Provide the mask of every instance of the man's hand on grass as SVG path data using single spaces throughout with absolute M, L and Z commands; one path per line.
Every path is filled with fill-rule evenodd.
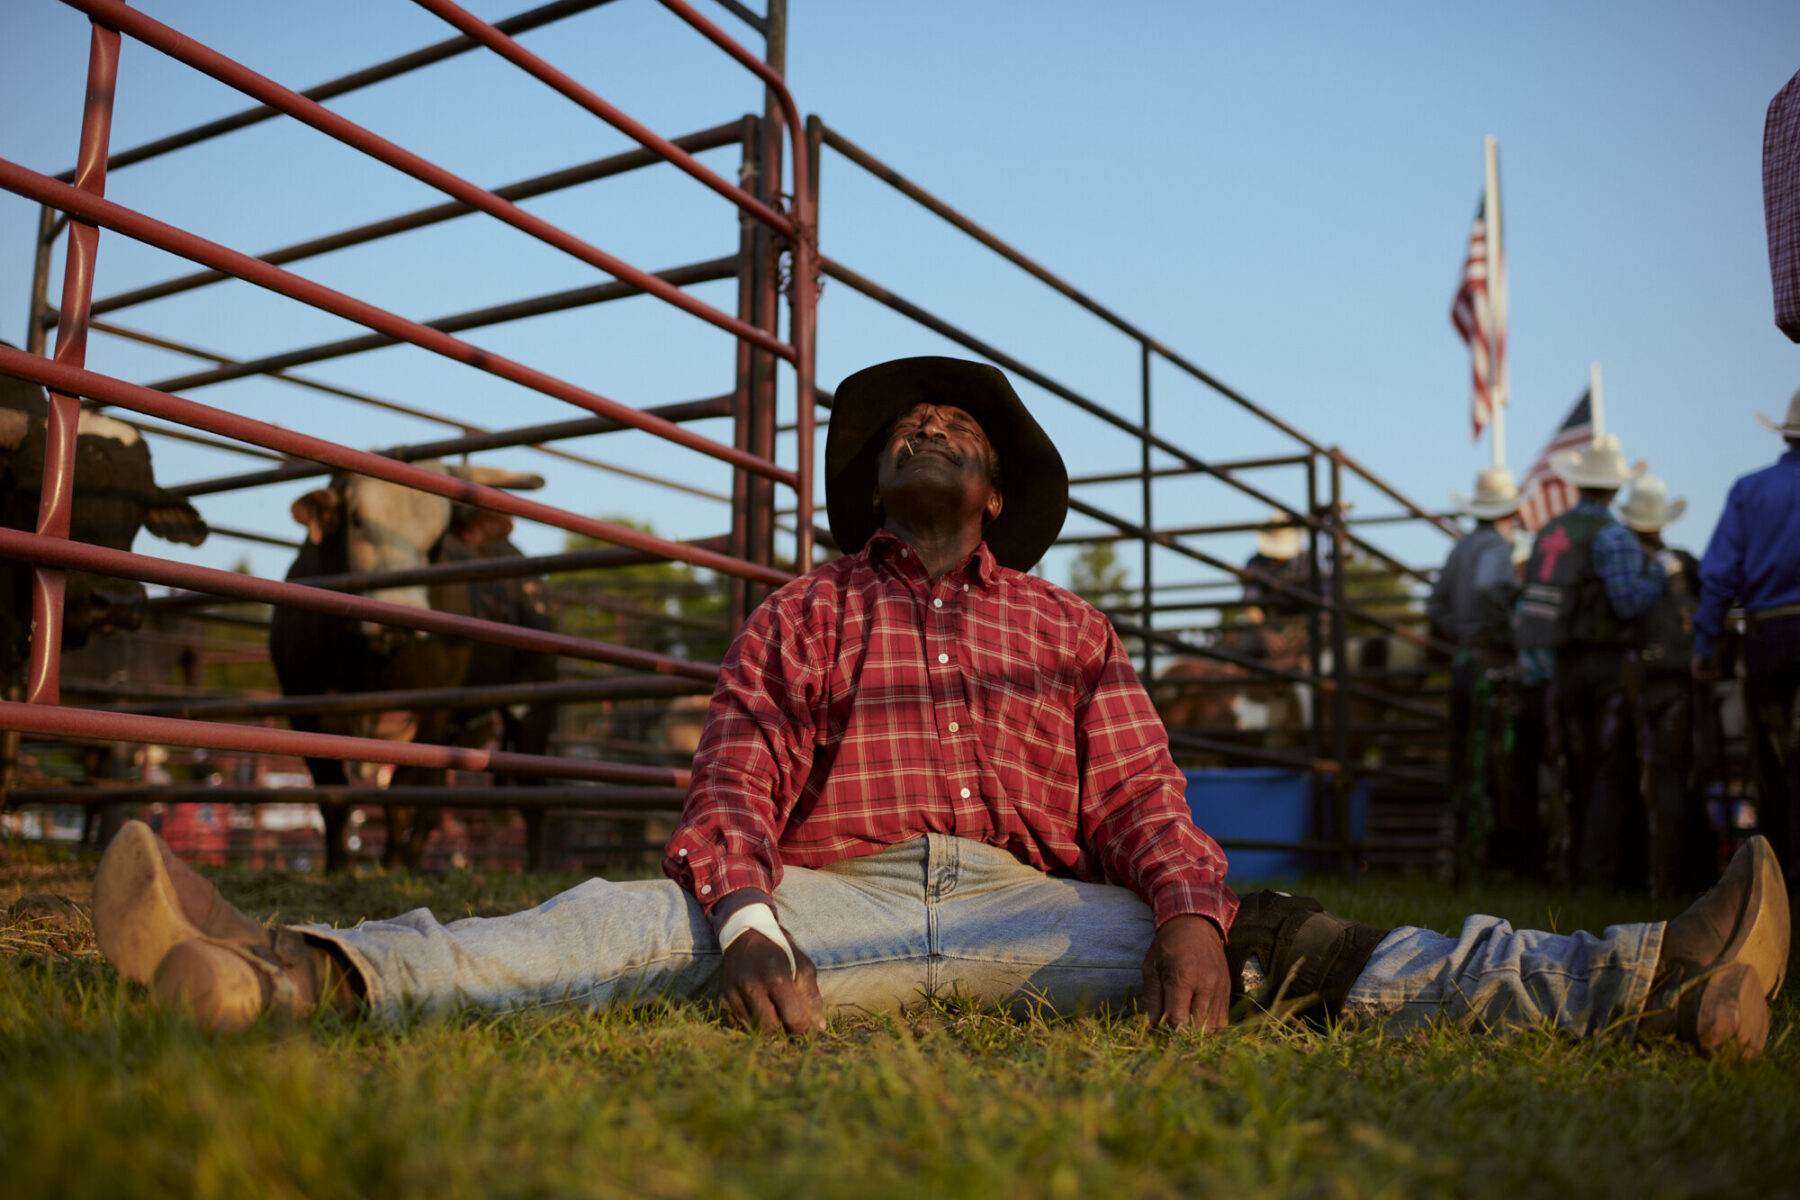
M 791 974 L 787 954 L 771 939 L 754 930 L 738 935 L 722 956 L 718 997 L 736 1023 L 769 1034 L 807 1035 L 823 1031 L 826 1023 L 814 965 L 798 947 L 793 948 L 795 972 Z
M 1227 1023 L 1231 990 L 1223 937 L 1213 921 L 1193 913 L 1174 917 L 1158 927 L 1143 964 L 1144 1013 L 1152 1027 L 1182 1028 L 1192 1025 L 1204 1030 L 1220 1029 Z

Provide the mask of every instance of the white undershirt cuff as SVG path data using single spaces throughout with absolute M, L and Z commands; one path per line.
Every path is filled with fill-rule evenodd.
M 764 902 L 744 906 L 727 919 L 719 934 L 721 950 L 728 948 L 742 934 L 753 930 L 764 935 L 784 952 L 789 962 L 791 978 L 797 978 L 797 964 L 791 944 L 778 923 L 771 907 Z

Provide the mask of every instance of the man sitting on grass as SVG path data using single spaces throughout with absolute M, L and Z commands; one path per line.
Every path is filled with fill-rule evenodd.
M 777 590 L 751 617 L 722 664 L 682 821 L 668 844 L 664 881 L 589 881 L 525 913 L 442 924 L 425 909 L 348 928 L 261 926 L 233 909 L 138 823 L 109 846 L 95 883 L 94 922 L 101 950 L 122 974 L 211 1029 L 242 1029 L 267 1012 L 298 1016 L 324 1004 L 381 1015 L 462 1004 L 490 1010 L 715 996 L 736 1020 L 767 1032 L 812 1033 L 836 1010 L 891 1011 L 924 995 L 957 993 L 984 1002 L 1139 1006 L 1153 1025 L 1219 1028 L 1236 996 L 1310 998 L 1315 1014 L 1422 1022 L 1441 1015 L 1485 1026 L 1552 1024 L 1581 1035 L 1619 1026 L 1737 1056 L 1759 1052 L 1788 959 L 1788 899 L 1766 842 L 1752 839 L 1717 886 L 1676 921 L 1614 926 L 1600 936 L 1516 931 L 1494 917 L 1470 917 L 1458 939 L 1411 927 L 1378 930 L 1325 913 L 1316 902 L 1265 891 L 1239 901 L 1224 884 L 1224 854 L 1191 820 L 1163 729 L 1116 635 L 1101 614 L 1068 592 L 1027 573 L 1060 532 L 1069 489 L 1062 459 L 998 369 L 953 359 L 914 357 L 858 371 L 838 388 L 825 458 L 831 530 L 846 555 Z

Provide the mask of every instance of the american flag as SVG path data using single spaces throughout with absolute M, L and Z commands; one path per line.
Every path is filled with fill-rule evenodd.
M 1552 519 L 1573 506 L 1579 496 L 1578 489 L 1560 478 L 1551 470 L 1550 461 L 1555 454 L 1588 446 L 1594 440 L 1590 391 L 1584 390 L 1564 421 L 1545 445 L 1525 478 L 1521 488 L 1524 500 L 1519 511 L 1520 522 L 1533 535 Z
M 1504 311 L 1497 312 L 1490 290 L 1486 228 L 1486 198 L 1484 193 L 1473 222 L 1463 273 L 1450 312 L 1453 325 L 1469 347 L 1472 361 L 1472 417 L 1473 439 L 1477 441 L 1491 417 L 1496 394 L 1503 392 L 1506 333 Z

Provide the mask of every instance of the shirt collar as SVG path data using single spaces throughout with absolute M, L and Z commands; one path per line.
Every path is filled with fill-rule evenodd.
M 1583 497 L 1577 502 L 1572 511 L 1577 511 L 1592 515 L 1609 515 L 1610 507 L 1606 502 Z
M 1778 461 L 1787 465 L 1800 465 L 1800 446 L 1794 446 L 1786 449 Z
M 997 582 L 1001 568 L 984 540 L 969 556 L 946 573 L 945 577 L 971 583 L 978 583 L 985 588 L 990 588 Z M 909 551 L 903 559 L 916 564 L 919 560 L 903 540 L 887 529 L 877 529 L 862 552 L 873 566 L 901 559 L 900 550 Z

